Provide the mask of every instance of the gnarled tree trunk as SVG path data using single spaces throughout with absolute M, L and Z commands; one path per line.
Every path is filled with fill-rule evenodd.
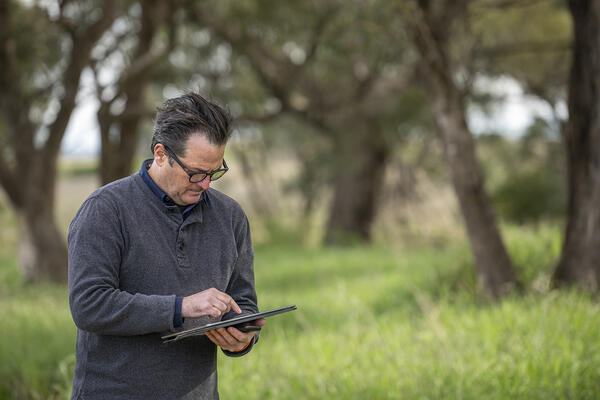
M 449 1 L 434 4 L 418 0 L 411 24 L 413 41 L 422 58 L 422 70 L 433 107 L 436 124 L 443 141 L 445 156 L 448 164 L 453 185 L 466 226 L 472 252 L 474 256 L 479 284 L 488 295 L 497 299 L 518 284 L 511 262 L 500 235 L 490 201 L 484 189 L 481 168 L 476 158 L 474 142 L 465 120 L 465 107 L 462 93 L 454 81 L 455 71 L 448 55 L 449 48 L 448 41 L 452 34 L 450 27 L 466 6 L 459 1 Z
M 436 118 L 443 140 L 445 157 L 449 167 L 453 185 L 466 226 L 469 239 L 476 266 L 478 281 L 481 287 L 492 297 L 499 297 L 511 290 L 517 283 L 514 271 L 497 226 L 495 217 L 491 204 L 484 187 L 481 169 L 475 155 L 475 151 L 473 139 L 466 125 L 460 99 L 453 95 L 454 100 L 439 97 L 435 100 Z
M 42 105 L 36 102 L 45 97 L 32 91 L 31 78 L 20 65 L 20 55 L 16 50 L 18 44 L 12 36 L 12 29 L 21 20 L 16 10 L 18 2 L 0 2 L 0 84 L 0 123 L 2 127 L 0 134 L 4 147 L 0 154 L 0 184 L 6 193 L 18 217 L 20 237 L 18 254 L 22 276 L 25 281 L 51 280 L 65 282 L 67 275 L 67 252 L 63 234 L 59 232 L 54 219 L 54 203 L 57 172 L 57 161 L 60 145 L 75 105 L 82 71 L 88 64 L 90 53 L 97 42 L 114 21 L 122 5 L 122 0 L 107 0 L 103 5 L 99 17 L 87 25 L 83 22 L 79 25 L 63 14 L 64 9 L 59 5 L 59 19 L 45 22 L 58 24 L 65 38 L 71 43 L 70 50 L 63 55 L 64 70 L 58 80 L 48 87 L 59 86 L 63 89 L 55 99 L 59 105 L 54 120 L 46 126 L 48 134 L 44 143 L 36 143 L 35 137 L 40 125 L 29 116 Z
M 568 212 L 564 243 L 561 256 L 554 274 L 555 281 L 559 284 L 576 284 L 583 287 L 597 289 L 600 283 L 600 2 L 593 0 L 570 0 L 569 5 L 574 24 L 573 59 L 569 83 L 569 118 L 566 129 L 568 184 Z
M 355 134 L 349 130 L 339 144 L 341 164 L 336 168 L 337 174 L 324 241 L 329 245 L 342 245 L 355 241 L 368 242 L 371 237 L 371 226 L 375 217 L 377 201 L 382 185 L 387 161 L 390 149 L 377 134 L 365 135 L 361 133 Z

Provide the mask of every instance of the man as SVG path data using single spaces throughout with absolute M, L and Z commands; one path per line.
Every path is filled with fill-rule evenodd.
M 152 143 L 153 159 L 143 161 L 140 172 L 97 189 L 83 204 L 69 228 L 69 299 L 73 318 L 78 328 L 72 399 L 218 399 L 216 371 L 216 345 L 228 356 L 240 356 L 250 351 L 259 336 L 230 327 L 170 344 L 161 344 L 160 334 L 210 322 L 210 318 L 230 319 L 238 314 L 258 312 L 253 273 L 253 253 L 248 222 L 243 210 L 234 200 L 209 187 L 211 182 L 223 176 L 228 170 L 224 157 L 225 146 L 230 135 L 231 118 L 228 112 L 193 92 L 167 101 L 158 109 Z M 254 324 L 261 326 L 266 322 L 262 318 Z

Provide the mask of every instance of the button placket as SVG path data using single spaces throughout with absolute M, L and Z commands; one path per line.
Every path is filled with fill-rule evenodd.
M 176 251 L 178 263 L 180 267 L 187 267 L 188 265 L 187 258 L 185 253 L 184 227 L 182 223 L 178 230 L 176 246 Z

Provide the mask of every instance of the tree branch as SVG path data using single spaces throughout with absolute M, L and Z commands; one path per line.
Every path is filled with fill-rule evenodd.
M 490 47 L 481 48 L 476 50 L 475 54 L 487 57 L 508 57 L 529 54 L 536 55 L 534 54 L 561 52 L 567 52 L 571 50 L 571 43 L 568 41 L 523 41 L 521 42 L 509 43 L 501 44 Z
M 310 63 L 313 59 L 321 42 L 322 37 L 326 28 L 330 22 L 335 16 L 339 11 L 341 6 L 337 5 L 333 7 L 331 7 L 318 18 L 314 28 L 312 30 L 312 35 L 309 44 L 304 64 Z
M 88 63 L 91 50 L 102 35 L 115 20 L 118 10 L 121 8 L 122 0 L 106 0 L 104 4 L 102 16 L 95 22 L 81 33 L 76 33 L 72 38 L 72 50 L 68 58 L 67 66 L 62 80 L 64 83 L 64 94 L 60 101 L 60 109 L 54 122 L 50 125 L 48 138 L 43 149 L 43 165 L 51 165 L 59 151 L 61 142 L 72 112 L 75 107 L 75 99 L 78 92 L 81 73 Z
M 536 5 L 542 3 L 548 3 L 550 0 L 492 0 L 481 3 L 481 6 L 484 7 L 504 10 L 510 8 L 524 8 Z

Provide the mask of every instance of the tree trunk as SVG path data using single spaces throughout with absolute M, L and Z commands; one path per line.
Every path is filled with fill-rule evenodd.
M 573 58 L 569 84 L 569 118 L 566 130 L 568 185 L 568 209 L 565 239 L 560 259 L 554 274 L 554 281 L 559 284 L 576 284 L 582 287 L 597 289 L 600 283 L 600 120 L 599 116 L 600 104 L 600 2 L 592 0 L 570 0 L 569 5 L 574 24 Z
M 62 1 L 58 10 L 61 17 L 56 20 L 57 27 L 63 31 L 64 39 L 70 41 L 70 51 L 65 53 L 59 65 L 63 65 L 63 74 L 52 84 L 63 88 L 54 98 L 59 103 L 54 120 L 46 126 L 48 134 L 43 143 L 35 143 L 35 133 L 43 126 L 30 119 L 31 111 L 43 107 L 46 95 L 36 92 L 26 69 L 21 67 L 16 44 L 10 28 L 18 18 L 23 18 L 9 5 L 16 2 L 0 2 L 0 87 L 0 117 L 2 124 L 0 134 L 4 148 L 0 155 L 0 184 L 7 194 L 18 217 L 20 237 L 18 254 L 22 276 L 25 281 L 39 281 L 48 279 L 65 283 L 67 274 L 67 251 L 63 236 L 56 227 L 53 215 L 58 156 L 61 142 L 74 107 L 82 71 L 88 64 L 90 52 L 107 29 L 111 26 L 122 6 L 122 0 L 106 0 L 102 5 L 100 17 L 88 24 L 83 21 L 75 21 L 63 14 Z M 15 159 L 8 158 L 11 153 Z
M 139 136 L 139 126 L 141 121 L 142 115 L 132 116 L 127 119 L 118 120 L 110 116 L 102 117 L 99 112 L 98 117 L 101 129 L 100 180 L 103 185 L 127 176 L 131 174 Z M 114 138 L 111 134 L 111 129 L 114 129 Z
M 45 205 L 44 201 L 39 201 L 39 208 L 32 208 L 22 209 L 17 211 L 19 222 L 19 241 L 18 256 L 22 279 L 26 282 L 38 282 L 48 280 L 65 283 L 67 279 L 67 252 L 63 234 L 57 229 L 51 210 Z
M 177 24 L 173 17 L 179 5 L 157 0 L 141 0 L 140 30 L 137 34 L 137 41 L 135 49 L 131 57 L 132 63 L 122 71 L 120 76 L 115 85 L 116 93 L 111 100 L 101 100 L 101 106 L 97 114 L 101 130 L 100 177 L 103 185 L 131 174 L 140 132 L 139 128 L 142 120 L 154 114 L 146 105 L 144 99 L 145 88 L 151 83 L 153 71 L 175 46 Z M 126 103 L 123 111 L 119 115 L 114 115 L 109 111 L 116 99 L 124 99 Z M 157 39 L 162 33 L 166 34 L 167 43 L 159 49 L 155 46 Z M 162 26 L 166 27 L 166 32 L 161 31 Z
M 514 271 L 497 226 L 495 217 L 488 197 L 484 188 L 481 170 L 475 154 L 474 142 L 464 119 L 464 111 L 460 105 L 460 100 L 448 101 L 443 98 L 436 98 L 436 121 L 443 139 L 445 156 L 449 166 L 453 185 L 466 226 L 476 266 L 479 285 L 492 297 L 497 298 L 511 290 L 516 284 L 516 279 Z
M 23 197 L 19 203 L 13 203 L 13 207 L 18 217 L 19 226 L 18 257 L 22 279 L 26 282 L 38 282 L 48 280 L 64 283 L 67 279 L 67 250 L 64 235 L 57 227 L 54 216 L 57 167 L 57 157 L 48 157 L 44 163 L 35 164 L 35 155 L 30 154 L 27 162 L 31 165 L 27 186 L 21 186 Z
M 476 158 L 474 142 L 465 120 L 465 108 L 462 94 L 453 79 L 455 71 L 448 55 L 448 38 L 451 34 L 450 27 L 454 19 L 459 15 L 463 5 L 458 2 L 447 2 L 444 9 L 437 10 L 439 14 L 425 2 L 420 2 L 411 21 L 413 40 L 422 58 L 422 70 L 433 107 L 435 121 L 443 141 L 445 156 L 448 164 L 453 185 L 466 226 L 476 267 L 479 286 L 491 297 L 498 298 L 517 285 L 516 276 L 499 232 L 490 202 L 484 188 L 481 169 Z
M 266 171 L 256 171 L 249 157 L 251 150 L 248 145 L 243 148 L 233 148 L 237 161 L 241 164 L 240 168 L 244 178 L 249 195 L 249 200 L 256 215 L 261 216 L 272 216 L 277 208 L 275 203 L 276 201 L 273 196 L 274 192 L 270 187 L 266 189 Z
M 324 242 L 328 245 L 342 245 L 351 243 L 355 241 L 368 242 L 371 237 L 371 226 L 375 217 L 376 204 L 383 182 L 385 168 L 390 149 L 375 135 L 366 138 L 362 135 L 349 132 L 339 145 L 340 153 L 346 156 L 338 167 L 338 172 L 329 213 Z M 345 159 L 349 156 L 351 160 Z

